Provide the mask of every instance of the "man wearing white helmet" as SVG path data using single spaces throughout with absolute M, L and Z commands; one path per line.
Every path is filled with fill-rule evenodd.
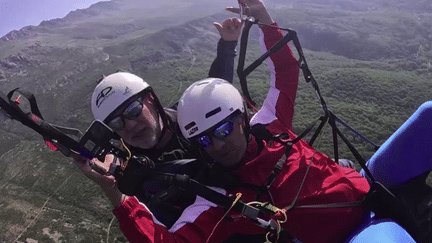
M 125 72 L 118 72 L 103 78 L 103 80 L 98 84 L 93 93 L 91 101 L 91 107 L 94 118 L 105 123 L 122 137 L 130 146 L 148 149 L 155 147 L 158 143 L 161 136 L 167 124 L 162 124 L 160 120 L 166 120 L 159 118 L 159 114 L 164 115 L 163 110 L 160 110 L 160 104 L 150 85 L 141 78 L 133 74 Z
M 158 149 L 163 148 L 161 152 L 168 152 L 165 148 L 171 137 L 173 132 L 168 128 L 171 128 L 169 122 L 176 122 L 175 114 L 170 110 L 164 110 L 149 84 L 139 77 L 133 74 L 122 72 L 118 72 L 103 78 L 93 92 L 91 103 L 91 107 L 94 118 L 104 122 L 120 135 L 127 144 L 133 147 L 152 151 L 144 151 L 153 153 Z M 241 21 L 235 18 L 225 20 L 222 24 L 214 23 L 220 33 L 221 38 L 218 44 L 217 56 L 210 69 L 209 76 L 223 78 L 232 81 L 233 77 L 233 72 L 235 52 L 235 48 L 241 29 Z M 158 159 L 151 157 L 156 161 Z
M 277 71 L 271 83 L 271 88 L 262 108 L 249 122 L 240 94 L 232 85 L 221 79 L 207 79 L 196 82 L 184 92 L 179 104 L 179 126 L 184 136 L 204 150 L 217 162 L 249 184 L 260 186 L 266 189 L 259 201 L 269 201 L 276 206 L 286 210 L 286 220 L 280 222 L 283 228 L 304 242 L 341 242 L 361 220 L 363 209 L 357 206 L 370 187 L 365 179 L 352 169 L 340 167 L 327 156 L 316 151 L 301 140 L 293 144 L 289 152 L 283 141 L 297 137 L 291 131 L 292 109 L 297 88 L 298 70 L 295 59 L 287 48 L 282 48 L 282 54 L 270 56 Z M 118 219 L 122 230 L 130 242 L 222 242 L 231 236 L 239 234 L 254 235 L 266 232 L 234 211 L 227 212 L 213 203 L 198 196 L 194 204 L 187 208 L 179 220 L 169 229 L 158 222 L 143 204 L 139 203 L 134 197 L 125 197 L 109 183 L 102 183 L 108 196 L 116 206 L 114 213 Z M 240 193 L 242 201 L 248 202 L 256 200 L 258 192 L 245 188 L 225 189 L 213 188 L 217 191 L 226 195 Z M 264 21 L 268 15 L 261 0 L 241 0 L 249 5 L 254 2 L 262 12 L 255 17 Z M 264 137 L 249 128 L 249 124 L 264 128 L 271 134 L 280 134 L 280 137 Z M 282 37 L 280 33 L 273 32 L 268 27 L 262 27 L 265 36 Z M 291 60 L 288 65 L 281 65 L 281 56 L 286 56 L 287 50 Z M 279 172 L 275 171 L 275 165 L 278 160 L 283 162 Z M 340 202 L 345 203 L 345 207 L 337 207 Z M 101 180 L 108 179 L 98 175 L 94 175 Z M 264 44 L 268 45 L 272 42 L 267 39 Z M 236 242 L 250 242 L 242 239 Z
M 327 156 L 316 151 L 301 140 L 293 144 L 289 152 L 283 141 L 297 137 L 291 131 L 294 102 L 297 88 L 299 71 L 297 61 L 287 46 L 270 57 L 276 71 L 272 76 L 269 92 L 260 111 L 249 120 L 243 100 L 238 90 L 228 82 L 218 78 L 209 78 L 194 83 L 183 94 L 178 105 L 178 124 L 183 135 L 231 173 L 239 178 L 244 183 L 261 188 L 259 200 L 256 190 L 235 185 L 231 188 L 214 189 L 225 195 L 241 193 L 241 200 L 245 202 L 260 201 L 268 201 L 282 209 L 286 209 L 287 221 L 281 226 L 302 242 L 342 242 L 361 220 L 364 210 L 358 206 L 330 207 L 322 208 L 316 205 L 360 203 L 370 187 L 365 179 L 352 169 L 341 167 Z M 227 213 L 228 220 L 224 220 L 224 209 L 198 196 L 196 202 L 185 210 L 178 222 L 169 230 L 153 222 L 147 211 L 132 198 L 125 199 L 114 211 L 126 236 L 132 241 L 173 242 L 184 240 L 188 242 L 221 242 L 237 235 L 262 235 L 267 231 L 255 225 L 249 220 L 232 211 Z M 272 27 L 262 26 L 266 45 L 275 44 L 269 39 L 277 40 L 284 36 Z M 259 20 L 275 26 L 260 0 L 245 0 L 245 4 L 257 4 L 262 11 Z M 258 126 L 260 133 L 256 133 L 254 128 Z M 271 135 L 281 134 L 280 139 Z M 263 137 L 262 128 L 266 130 Z M 275 170 L 278 164 L 280 171 Z M 282 162 L 279 167 L 278 161 Z M 249 126 L 258 125 L 253 128 Z
M 115 131 L 134 155 L 144 155 L 157 163 L 186 159 L 197 158 L 194 149 L 181 135 L 177 130 L 176 111 L 172 109 L 163 108 L 156 95 L 148 83 L 141 78 L 133 74 L 125 72 L 117 72 L 103 78 L 98 84 L 93 93 L 91 101 L 91 107 L 94 118 L 103 122 Z M 235 47 L 241 31 L 241 21 L 235 17 L 225 20 L 222 24 L 214 23 L 221 36 L 218 43 L 217 56 L 210 69 L 209 76 L 225 78 L 232 81 L 233 77 L 234 61 L 236 54 Z M 172 225 L 181 213 L 183 209 L 193 202 L 195 195 L 187 195 L 183 193 L 179 196 L 173 195 L 163 204 L 153 203 L 151 209 L 154 215 L 167 226 Z M 153 202 L 154 196 L 167 189 L 167 187 L 146 182 L 136 196 L 143 202 L 148 203 Z M 165 172 L 178 173 L 185 173 L 192 176 L 202 167 L 190 163 L 186 166 L 164 166 Z M 109 156 L 107 161 L 102 164 L 97 161 L 93 162 L 104 166 L 109 165 L 113 157 Z M 87 168 L 86 173 L 93 173 Z
M 261 126 L 256 121 L 264 121 L 266 132 L 271 135 L 280 135 L 280 138 L 261 137 L 259 133 L 255 133 L 249 126 L 242 98 L 236 88 L 224 80 L 209 78 L 195 83 L 187 89 L 180 100 L 178 108 L 178 122 L 183 135 L 191 141 L 197 144 L 217 162 L 221 164 L 245 183 L 263 187 L 264 201 L 271 200 L 278 208 L 285 209 L 289 222 L 281 226 L 302 242 L 339 242 L 346 238 L 361 220 L 364 212 L 362 207 L 356 206 L 330 207 L 330 204 L 343 204 L 360 202 L 369 190 L 368 181 L 353 169 L 341 167 L 327 156 L 317 151 L 301 140 L 293 144 L 290 150 L 282 141 L 293 140 L 297 136 L 289 130 L 286 116 L 288 115 L 283 105 L 278 106 L 279 102 L 284 103 L 285 98 L 281 93 L 275 97 L 270 92 L 262 109 L 250 120 L 250 125 Z M 243 195 L 242 200 L 254 201 L 256 196 L 254 192 L 239 189 L 227 190 L 226 194 L 235 194 L 242 191 Z M 206 220 L 212 220 L 212 215 L 216 209 L 210 207 L 200 217 Z M 191 226 L 183 230 L 194 230 Z M 320 203 L 322 207 L 313 207 Z M 226 223 L 226 227 L 233 227 Z M 307 210 L 304 206 L 312 208 Z M 273 104 L 270 100 L 277 101 Z M 204 100 L 209 102 L 204 104 Z M 279 166 L 278 170 L 274 169 Z
M 179 124 L 184 136 L 200 146 L 204 150 L 214 159 L 232 172 L 236 170 L 248 169 L 247 173 L 236 174 L 246 183 L 261 186 L 260 182 L 266 179 L 266 175 L 275 167 L 271 164 L 275 157 L 283 154 L 282 145 L 275 143 L 277 154 L 269 152 L 268 144 L 264 141 L 256 143 L 257 139 L 249 134 L 248 121 L 242 99 L 239 93 L 232 85 L 220 79 L 207 79 L 200 82 L 194 83 L 185 93 L 179 103 Z M 184 210 L 183 214 L 172 227 L 167 227 L 158 223 L 148 209 L 137 201 L 135 197 L 126 197 L 108 185 L 105 190 L 116 207 L 114 213 L 119 220 L 120 227 L 130 242 L 173 242 L 177 241 L 198 242 L 221 242 L 229 238 L 234 234 L 262 234 L 266 231 L 256 226 L 251 222 L 232 213 L 233 222 L 222 220 L 218 226 L 217 221 L 223 217 L 223 210 L 212 203 L 197 196 L 196 202 Z M 291 129 L 294 103 L 298 82 L 299 69 L 297 61 L 287 45 L 280 50 L 270 56 L 270 66 L 273 70 L 269 93 L 261 110 L 252 119 L 251 123 L 261 123 L 266 124 L 275 122 L 275 128 L 284 131 Z M 268 14 L 262 2 L 257 0 L 249 0 L 245 3 L 260 22 L 269 25 L 277 26 Z M 367 182 L 358 174 L 353 174 L 356 180 L 361 181 L 354 188 L 350 187 L 351 182 L 341 177 L 341 183 L 346 183 L 351 190 L 347 197 L 347 201 L 358 199 L 358 194 L 363 195 L 368 189 Z M 266 50 L 272 46 L 284 36 L 280 31 L 270 26 L 261 26 Z M 362 209 L 350 208 L 341 214 L 340 220 L 353 221 L 343 233 L 349 232 L 350 228 L 361 218 Z M 296 177 L 283 183 L 284 187 L 290 186 L 286 200 L 290 199 L 295 192 Z M 258 159 L 250 165 L 247 160 L 252 159 L 257 155 L 260 145 L 267 156 L 272 156 L 266 160 Z M 255 193 L 247 189 L 244 193 L 247 201 L 255 200 Z M 322 154 L 317 154 L 316 159 L 331 160 Z M 236 192 L 223 189 L 215 189 L 226 194 Z M 272 194 L 265 192 L 263 200 L 268 200 Z M 281 197 L 278 188 L 275 200 Z M 342 172 L 354 173 L 353 169 Z M 335 235 L 335 240 L 344 235 Z M 328 240 L 328 235 L 324 235 L 323 239 Z M 248 3 L 258 4 L 253 7 Z M 314 173 L 313 177 L 317 172 L 314 167 Z M 332 169 L 338 165 L 331 165 Z M 313 153 L 307 154 L 310 158 Z M 311 218 L 313 213 L 306 217 Z M 215 234 L 211 233 L 216 228 Z M 277 185 L 279 179 L 275 179 Z
M 283 160 L 285 146 L 280 142 L 261 139 L 250 132 L 249 121 L 242 97 L 236 88 L 226 81 L 215 78 L 208 78 L 193 84 L 186 90 L 179 102 L 178 109 L 178 123 L 183 136 L 198 146 L 212 158 L 245 183 L 258 187 L 269 188 L 261 193 L 263 201 L 273 201 L 277 207 L 284 208 L 297 199 L 296 192 L 301 193 L 297 200 L 300 205 L 335 202 L 336 194 L 325 191 L 318 182 L 327 183 L 338 180 L 340 188 L 334 188 L 335 184 L 330 184 L 329 188 L 346 202 L 360 201 L 369 188 L 366 180 L 353 170 L 346 168 L 342 169 L 328 157 L 315 151 L 302 141 L 293 145 L 292 151 L 296 156 Z M 118 201 L 119 205 L 114 211 L 126 236 L 130 241 L 173 242 L 184 240 L 191 242 L 221 242 L 238 234 L 249 235 L 265 234 L 265 230 L 234 212 L 229 212 L 227 217 L 233 220 L 222 220 L 225 210 L 198 196 L 196 202 L 185 210 L 179 220 L 169 231 L 152 220 L 147 210 L 137 203 L 136 198 L 128 198 L 123 201 Z M 285 132 L 291 139 L 294 135 L 291 131 L 294 102 L 298 83 L 299 69 L 297 61 L 287 45 L 270 56 L 270 65 L 277 71 L 272 74 L 269 93 L 260 111 L 251 119 L 250 124 L 268 124 L 267 129 L 273 134 Z M 343 239 L 361 219 L 363 210 L 359 208 L 348 207 L 340 211 L 340 217 L 333 217 L 334 213 L 331 209 L 321 215 L 312 213 L 301 214 L 296 210 L 290 216 L 289 220 L 296 223 L 282 226 L 298 238 L 302 238 L 307 242 L 327 242 L 331 239 L 337 242 Z M 260 0 L 247 0 L 241 2 L 256 14 L 261 23 L 276 26 Z M 264 36 L 264 43 L 268 49 L 284 36 L 280 31 L 270 26 L 260 26 Z M 256 191 L 232 185 L 234 189 L 215 189 L 224 194 L 242 193 L 241 200 L 248 202 L 256 200 Z M 307 166 L 311 161 L 320 161 L 319 165 L 311 167 L 307 178 L 318 176 L 316 184 L 312 183 L 299 191 L 300 180 L 305 174 Z M 279 159 L 294 166 L 285 166 L 270 185 L 265 184 Z M 322 225 L 326 219 L 331 223 L 344 223 L 343 227 L 336 232 L 332 232 Z M 323 176 L 320 166 L 329 161 L 329 167 L 322 168 L 324 173 L 329 172 L 330 176 Z M 314 191 L 325 196 L 311 196 Z M 312 226 L 313 234 L 308 230 L 302 230 Z M 310 220 L 318 215 L 318 221 Z M 335 169 L 338 173 L 332 174 Z

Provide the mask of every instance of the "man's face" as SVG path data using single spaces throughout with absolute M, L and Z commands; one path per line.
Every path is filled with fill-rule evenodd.
M 234 119 L 233 128 L 232 132 L 223 140 L 218 139 L 213 136 L 211 139 L 211 145 L 203 149 L 216 161 L 220 163 L 225 167 L 230 167 L 234 166 L 240 162 L 246 152 L 247 144 L 244 128 L 244 119 L 241 114 Z
M 148 149 L 154 147 L 158 142 L 161 135 L 162 128 L 161 121 L 159 115 L 155 106 L 155 99 L 151 93 L 147 93 L 143 99 L 142 113 L 134 120 L 125 119 L 125 128 L 117 132 L 124 140 L 128 144 L 132 146 L 144 149 Z

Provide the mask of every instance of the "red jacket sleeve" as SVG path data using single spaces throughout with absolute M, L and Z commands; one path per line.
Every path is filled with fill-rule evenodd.
M 196 202 L 185 210 L 179 220 L 169 229 L 156 220 L 144 204 L 139 203 L 135 197 L 130 197 L 112 211 L 119 221 L 120 228 L 125 236 L 131 243 L 138 242 L 142 243 L 147 242 L 155 243 L 194 242 L 206 242 L 211 234 L 217 223 L 224 215 L 223 209 L 208 201 L 198 196 Z M 221 234 L 228 234 L 226 232 Z M 217 237 L 221 237 L 219 234 Z
M 269 65 L 271 72 L 270 89 L 261 109 L 251 120 L 251 125 L 258 123 L 267 124 L 278 118 L 287 128 L 292 129 L 292 123 L 294 112 L 295 99 L 298 86 L 299 72 L 299 68 L 297 60 L 294 56 L 289 46 L 286 45 L 279 50 L 271 55 Z M 266 26 L 261 28 L 261 29 L 266 50 L 270 48 L 284 37 L 279 29 Z M 277 27 L 277 23 L 273 23 L 273 26 Z

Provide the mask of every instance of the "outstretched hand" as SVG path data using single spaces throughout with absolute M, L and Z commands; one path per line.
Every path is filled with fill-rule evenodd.
M 221 24 L 215 21 L 213 24 L 219 32 L 222 39 L 226 41 L 234 41 L 238 39 L 241 33 L 242 27 L 242 21 L 238 18 L 229 18 L 231 19 L 227 19 Z
M 107 174 L 110 165 L 113 161 L 114 156 L 108 155 L 104 163 L 96 159 L 90 160 L 81 156 L 82 155 L 75 154 L 71 157 L 73 157 L 73 162 L 84 174 L 98 185 L 99 185 L 113 205 L 115 207 L 121 204 L 121 202 L 128 196 L 126 196 L 120 192 L 117 186 L 116 181 L 114 176 Z
M 251 16 L 258 20 L 260 23 L 268 25 L 272 24 L 274 22 L 268 12 L 265 6 L 263 1 L 259 0 L 238 0 L 239 3 L 242 7 L 243 12 L 241 13 L 244 15 Z M 225 9 L 228 11 L 239 14 L 240 12 L 240 8 L 238 7 L 226 7 Z

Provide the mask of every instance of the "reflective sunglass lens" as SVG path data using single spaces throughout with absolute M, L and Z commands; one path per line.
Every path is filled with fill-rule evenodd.
M 226 137 L 230 135 L 233 130 L 233 125 L 232 121 L 229 121 L 222 124 L 222 125 L 216 128 L 213 132 L 213 136 L 221 140 L 225 139 Z
M 117 117 L 115 118 L 108 123 L 108 126 L 115 131 L 119 131 L 123 129 L 124 128 L 124 124 L 123 120 L 119 117 Z
M 212 145 L 212 141 L 210 137 L 211 136 L 205 135 L 203 135 L 197 138 L 198 145 L 199 144 L 203 147 L 205 148 L 210 146 Z
M 136 101 L 131 104 L 123 111 L 123 115 L 126 119 L 133 120 L 137 118 L 141 114 L 143 105 L 138 101 Z

